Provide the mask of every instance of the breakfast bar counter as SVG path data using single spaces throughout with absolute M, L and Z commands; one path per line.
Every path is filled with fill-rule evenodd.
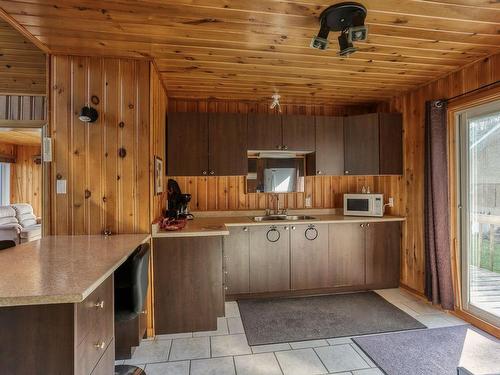
M 10 306 L 63 303 L 80 303 L 118 268 L 139 245 L 149 239 L 149 234 L 125 234 L 108 236 L 99 235 L 61 236 L 49 236 L 39 240 L 26 243 L 0 252 L 0 262 L 2 269 L 0 276 L 0 306 Z

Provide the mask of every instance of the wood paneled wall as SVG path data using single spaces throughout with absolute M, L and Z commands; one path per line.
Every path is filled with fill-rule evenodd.
M 54 142 L 53 162 L 51 168 L 51 186 L 55 191 L 56 179 L 67 180 L 67 194 L 51 194 L 51 233 L 56 234 L 96 234 L 108 229 L 115 233 L 150 232 L 150 140 L 149 127 L 150 107 L 149 103 L 150 62 L 133 60 L 64 56 L 51 56 L 50 129 Z M 93 95 L 98 96 L 99 104 L 91 104 L 99 113 L 99 118 L 95 123 L 86 124 L 79 121 L 78 114 L 82 106 L 89 104 Z M 124 148 L 127 154 L 123 158 L 119 156 L 119 148 Z
M 404 167 L 405 165 L 404 176 L 400 183 L 399 189 L 403 191 L 400 211 L 407 217 L 406 225 L 403 226 L 403 246 L 401 282 L 419 292 L 424 292 L 425 280 L 424 228 L 424 141 L 425 101 L 443 98 L 448 98 L 471 91 L 480 87 L 500 80 L 500 53 L 479 61 L 416 90 L 395 98 L 388 104 L 380 106 L 380 110 L 398 111 L 403 113 L 404 125 Z
M 395 207 L 388 212 L 400 215 L 401 187 L 400 178 L 396 176 L 335 176 L 313 176 L 306 177 L 304 193 L 280 194 L 280 204 L 287 208 L 304 208 L 305 198 L 311 196 L 313 208 L 341 208 L 343 203 L 342 194 L 348 192 L 360 192 L 363 186 L 369 186 L 372 191 L 382 192 L 388 196 L 394 197 Z M 245 194 L 245 178 L 241 176 L 221 177 L 171 177 L 178 181 L 183 192 L 192 194 L 191 210 L 228 210 L 261 209 L 272 207 L 272 195 L 263 193 L 255 193 Z M 270 113 L 269 103 L 259 103 L 235 101 L 196 101 L 169 99 L 169 111 L 229 112 L 247 113 L 251 112 Z M 316 106 L 284 105 L 282 111 L 287 114 L 326 115 L 341 115 L 368 113 L 377 110 L 371 106 L 342 107 L 334 106 Z
M 166 92 L 158 72 L 152 63 L 151 70 L 150 89 L 151 105 L 150 109 L 151 127 L 150 133 L 151 137 L 150 146 L 151 144 L 151 161 L 153 162 L 155 156 L 160 157 L 164 162 L 164 168 L 166 167 L 165 152 L 166 120 L 166 116 L 168 101 Z M 165 207 L 166 201 L 166 180 L 164 175 L 164 185 L 162 194 L 155 194 L 154 189 L 154 165 L 153 165 L 151 177 L 151 193 L 152 197 L 151 208 L 152 221 L 159 217 Z
M 42 120 L 46 119 L 46 100 L 45 96 L 22 96 L 0 95 L 0 120 Z
M 10 203 L 29 203 L 33 208 L 34 212 L 37 217 L 41 217 L 42 213 L 42 165 L 34 163 L 34 157 L 41 155 L 41 146 L 19 146 L 16 147 L 16 162 L 11 165 Z

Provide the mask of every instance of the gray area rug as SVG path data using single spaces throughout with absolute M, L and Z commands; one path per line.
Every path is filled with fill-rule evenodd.
M 489 375 L 500 374 L 500 342 L 495 338 L 468 325 L 456 326 L 408 332 L 402 332 L 354 338 L 355 343 L 388 375 L 450 375 L 462 374 Z
M 415 319 L 373 292 L 355 293 L 292 298 L 282 298 L 239 300 L 238 303 L 246 335 L 249 345 L 257 345 L 349 336 L 427 328 Z

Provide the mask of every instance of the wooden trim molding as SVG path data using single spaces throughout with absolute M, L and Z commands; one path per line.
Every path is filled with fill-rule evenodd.
M 4 19 L 8 23 L 43 52 L 49 54 L 51 50 L 43 43 L 29 32 L 27 31 L 25 27 L 20 24 L 2 8 L 0 8 L 0 18 Z
M 480 319 L 477 317 L 467 312 L 460 309 L 455 311 L 451 312 L 452 314 L 482 330 L 500 339 L 500 328 Z

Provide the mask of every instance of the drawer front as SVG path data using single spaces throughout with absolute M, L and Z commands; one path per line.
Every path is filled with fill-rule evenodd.
M 76 337 L 77 341 L 76 358 L 76 374 L 83 375 L 89 375 L 108 347 L 114 336 L 114 311 L 113 288 L 113 278 L 110 277 L 84 301 L 76 306 L 76 310 L 77 332 Z
M 92 372 L 91 375 L 109 375 L 114 374 L 114 355 L 115 351 L 114 340 L 112 340 L 105 352 L 101 358 Z

